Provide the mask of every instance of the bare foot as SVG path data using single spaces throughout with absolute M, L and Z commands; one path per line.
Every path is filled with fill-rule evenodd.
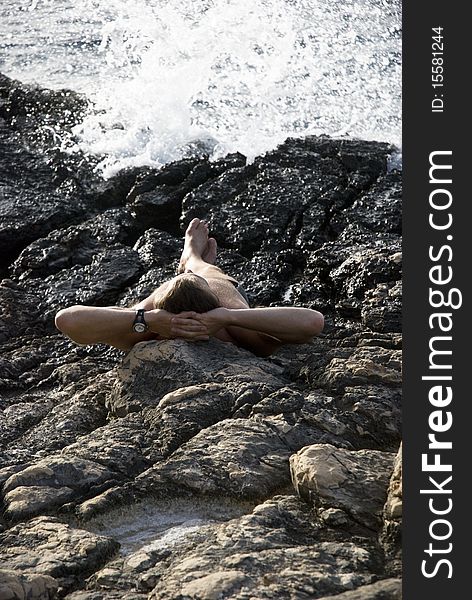
M 208 226 L 206 222 L 195 217 L 190 223 L 186 230 L 184 246 L 177 272 L 181 273 L 185 272 L 187 261 L 192 257 L 202 258 L 208 243 Z M 215 258 L 216 256 L 216 248 L 215 250 Z
M 217 251 L 217 241 L 213 238 L 209 238 L 205 249 L 202 255 L 202 259 L 207 263 L 214 265 L 216 261 Z

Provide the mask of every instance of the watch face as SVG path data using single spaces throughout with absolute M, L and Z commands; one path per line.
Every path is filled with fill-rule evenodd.
M 134 323 L 133 330 L 137 333 L 142 333 L 146 331 L 147 329 L 146 325 L 142 323 L 136 323 L 135 325 Z

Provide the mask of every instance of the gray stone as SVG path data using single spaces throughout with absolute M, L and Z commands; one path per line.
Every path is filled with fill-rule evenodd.
M 402 281 L 394 281 L 396 282 L 382 283 L 378 284 L 375 288 L 367 291 L 361 311 L 361 315 L 363 324 L 373 330 L 383 332 L 400 332 L 402 320 Z
M 265 599 L 278 598 L 287 599 L 319 596 L 343 592 L 372 582 L 374 572 L 381 563 L 378 550 L 365 539 L 330 541 L 324 541 L 325 530 L 310 507 L 293 496 L 276 496 L 256 506 L 252 512 L 224 523 L 211 524 L 159 551 L 133 554 L 129 557 L 118 558 L 90 578 L 87 585 L 89 595 L 83 596 L 83 600 L 93 600 L 100 591 L 106 599 L 111 590 L 121 589 L 125 598 L 135 590 L 146 591 L 148 583 L 155 582 L 149 598 L 161 600 L 194 594 L 196 598 L 212 598 L 217 591 L 221 597 L 248 600 L 255 597 Z M 131 562 L 138 563 L 138 570 L 130 567 Z M 74 596 L 74 600 L 81 600 L 82 596 Z
M 37 583 L 38 588 L 53 590 L 58 587 L 68 590 L 75 586 L 113 556 L 118 549 L 118 544 L 112 540 L 83 530 L 73 528 L 52 517 L 40 517 L 14 526 L 0 536 L 0 542 L 3 546 L 0 568 L 12 572 L 21 580 L 23 576 L 32 580 L 41 575 Z M 51 578 L 56 581 L 51 583 Z
M 382 511 L 386 499 L 388 482 L 393 465 L 394 455 L 390 453 L 368 450 L 350 451 L 328 445 L 319 444 L 306 447 L 290 458 L 290 464 L 293 484 L 298 494 L 316 506 L 337 508 L 341 509 L 366 528 L 376 531 L 380 528 Z
M 92 431 L 103 424 L 106 418 L 105 400 L 109 392 L 111 383 L 110 375 L 103 374 L 98 383 L 94 382 L 74 394 L 74 386 L 64 386 L 62 390 L 53 395 L 41 399 L 43 403 L 41 414 L 42 418 L 33 420 L 30 427 L 25 431 L 14 430 L 13 435 L 17 438 L 6 445 L 4 460 L 19 462 L 20 456 L 22 462 L 37 460 L 39 456 L 44 456 L 60 449 L 73 442 L 81 435 Z
M 400 577 L 402 573 L 402 446 L 401 446 L 395 459 L 394 468 L 390 480 L 386 502 L 384 507 L 383 516 L 384 521 L 380 539 L 382 545 L 387 559 L 387 573 L 393 576 Z
M 335 596 L 324 596 L 318 600 L 402 600 L 402 584 L 400 579 L 387 579 L 368 585 L 359 587 L 359 588 L 339 594 Z
M 91 490 L 110 480 L 114 481 L 114 476 L 109 470 L 99 464 L 81 459 L 58 456 L 47 458 L 12 475 L 7 479 L 3 487 L 3 491 L 7 517 L 15 521 L 21 519 L 46 512 L 69 501 L 74 498 L 89 494 Z
M 356 349 L 349 357 L 333 357 L 320 377 L 320 383 L 332 389 L 341 390 L 347 385 L 372 384 L 382 384 L 390 386 L 398 386 L 401 382 L 401 353 L 397 351 L 391 351 L 383 348 L 363 347 Z
M 47 575 L 39 575 L 33 574 L 27 575 L 1 569 L 0 572 L 0 596 L 1 600 L 51 600 L 57 597 L 57 593 L 59 586 L 55 579 Z
M 157 406 L 165 394 L 179 388 L 202 383 L 220 383 L 238 385 L 254 382 L 274 386 L 283 382 L 278 378 L 282 370 L 261 359 L 257 359 L 250 353 L 219 341 L 189 343 L 179 340 L 138 343 L 127 356 L 117 372 L 117 380 L 109 403 L 110 413 L 121 416 L 148 406 Z
M 176 451 L 169 459 L 145 472 L 137 478 L 135 484 L 136 488 L 149 493 L 170 488 L 188 490 L 198 494 L 217 494 L 234 496 L 243 499 L 259 498 L 264 497 L 289 483 L 288 458 L 290 451 L 280 434 L 286 422 L 269 419 L 249 422 L 240 418 L 223 421 L 205 429 Z

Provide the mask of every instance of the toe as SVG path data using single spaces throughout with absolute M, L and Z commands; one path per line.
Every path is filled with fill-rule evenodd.
M 194 218 L 189 224 L 187 230 L 188 233 L 197 229 L 201 222 L 200 219 L 196 218 Z
M 211 264 L 214 264 L 216 260 L 217 252 L 217 244 L 215 239 L 213 238 L 209 238 L 207 242 L 207 243 L 203 257 L 205 261 Z

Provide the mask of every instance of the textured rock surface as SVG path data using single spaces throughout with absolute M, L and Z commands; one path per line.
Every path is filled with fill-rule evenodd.
M 402 591 L 401 580 L 397 579 L 387 579 L 368 585 L 359 587 L 355 590 L 342 593 L 335 596 L 329 596 L 329 599 L 346 600 L 401 600 L 402 596 Z M 323 597 L 318 600 L 328 600 L 328 597 Z
M 396 457 L 388 491 L 387 500 L 385 504 L 383 513 L 384 523 L 381 536 L 381 540 L 387 559 L 388 568 L 390 573 L 395 576 L 400 576 L 402 571 L 402 548 L 401 544 L 402 540 L 401 532 L 402 526 L 402 446 Z
M 58 583 L 54 578 L 47 575 L 35 575 L 19 574 L 14 571 L 0 570 L 0 598 L 3 600 L 25 600 L 29 598 L 35 598 L 39 600 L 48 600 L 57 597 Z
M 74 529 L 54 518 L 40 517 L 11 528 L 0 536 L 0 543 L 3 548 L 0 564 L 0 569 L 21 576 L 29 576 L 34 580 L 33 576 L 42 575 L 44 580 L 35 582 L 39 588 L 54 589 L 55 585 L 65 591 L 74 587 L 114 555 L 119 545 L 113 540 L 78 529 Z M 27 577 L 24 586 L 29 581 Z M 56 583 L 51 582 L 52 577 Z
M 315 505 L 324 508 L 341 510 L 361 525 L 374 531 L 380 528 L 382 511 L 385 503 L 388 480 L 392 470 L 394 457 L 391 453 L 369 450 L 350 451 L 325 444 L 316 444 L 304 448 L 290 457 L 290 464 L 293 484 L 299 495 Z
M 63 136 L 87 109 L 87 100 L 72 93 L 40 90 L 0 77 L 0 257 L 0 418 L 1 536 L 0 589 L 7 598 L 94 600 L 241 598 L 299 598 L 394 599 L 399 597 L 400 552 L 400 458 L 392 465 L 401 440 L 401 174 L 385 169 L 391 148 L 381 143 L 313 137 L 288 141 L 250 165 L 238 154 L 210 164 L 205 158 L 192 157 L 157 170 L 133 169 L 104 182 L 93 172 L 94 158 L 60 153 L 49 131 Z M 269 359 L 260 359 L 247 352 L 219 342 L 189 344 L 179 340 L 138 344 L 128 355 L 102 346 L 78 347 L 55 330 L 53 317 L 57 309 L 77 303 L 128 306 L 176 272 L 185 225 L 194 216 L 208 219 L 219 248 L 218 263 L 245 286 L 252 305 L 301 305 L 325 312 L 326 329 L 312 344 L 284 347 Z M 130 504 L 152 498 L 203 502 L 210 497 L 244 503 L 246 515 L 215 520 L 170 542 L 119 551 L 117 541 L 93 531 L 93 524 L 114 509 L 126 511 Z
M 371 582 L 382 567 L 381 553 L 375 544 L 365 538 L 339 533 L 334 541 L 330 532 L 309 506 L 291 496 L 277 496 L 256 506 L 251 513 L 224 523 L 203 527 L 182 542 L 157 549 L 149 549 L 115 560 L 88 579 L 86 595 L 73 594 L 72 598 L 96 598 L 99 592 L 108 598 L 108 592 L 120 588 L 126 598 L 132 598 L 135 589 L 156 599 L 193 597 L 202 599 L 223 597 L 248 599 L 256 597 L 261 599 L 280 598 L 313 598 L 354 588 Z

